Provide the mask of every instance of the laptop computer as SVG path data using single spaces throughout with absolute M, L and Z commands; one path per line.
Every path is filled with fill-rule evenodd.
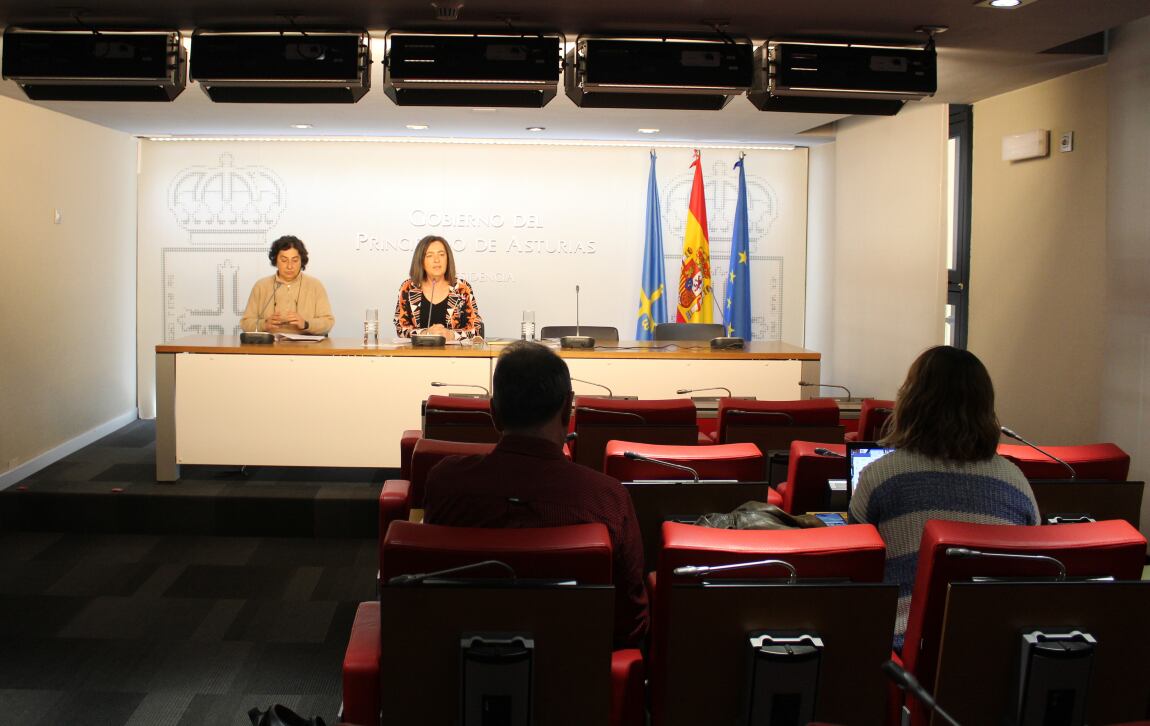
M 861 472 L 865 467 L 894 450 L 893 448 L 884 447 L 875 442 L 846 442 L 849 471 L 849 493 L 852 497 L 857 488 Z

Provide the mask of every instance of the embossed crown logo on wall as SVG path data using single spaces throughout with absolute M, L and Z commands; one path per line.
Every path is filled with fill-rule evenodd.
M 168 205 L 179 227 L 190 233 L 193 243 L 201 242 L 196 237 L 200 235 L 211 235 L 215 244 L 228 235 L 246 236 L 253 234 L 265 234 L 277 224 L 285 206 L 285 185 L 279 176 L 268 168 L 257 166 L 234 166 L 233 156 L 221 153 L 217 167 L 195 166 L 184 169 L 175 176 L 169 188 Z

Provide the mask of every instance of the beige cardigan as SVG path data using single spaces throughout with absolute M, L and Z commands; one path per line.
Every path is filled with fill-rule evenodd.
M 247 332 L 267 330 L 266 319 L 274 313 L 298 312 L 307 322 L 307 328 L 301 331 L 293 326 L 281 327 L 268 332 L 295 332 L 319 335 L 327 334 L 334 325 L 334 318 L 325 288 L 319 280 L 301 273 L 291 284 L 277 281 L 276 275 L 259 279 L 253 287 L 241 321 L 241 329 Z

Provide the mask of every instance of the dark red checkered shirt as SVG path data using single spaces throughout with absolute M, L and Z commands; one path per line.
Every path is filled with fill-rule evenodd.
M 616 590 L 615 639 L 617 646 L 636 647 L 648 628 L 648 605 L 643 579 L 643 552 L 635 512 L 630 496 L 618 480 L 566 459 L 560 446 L 540 438 L 505 435 L 489 456 L 447 457 L 429 472 L 424 490 L 425 523 L 456 526 L 521 528 L 562 526 L 601 522 L 607 527 L 613 548 L 613 577 Z

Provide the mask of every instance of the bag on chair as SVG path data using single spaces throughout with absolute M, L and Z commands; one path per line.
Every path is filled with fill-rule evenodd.
M 814 515 L 793 515 L 772 504 L 758 501 L 747 501 L 729 513 L 711 513 L 703 515 L 693 523 L 697 525 L 721 529 L 760 530 L 810 528 L 827 526 L 824 522 Z

